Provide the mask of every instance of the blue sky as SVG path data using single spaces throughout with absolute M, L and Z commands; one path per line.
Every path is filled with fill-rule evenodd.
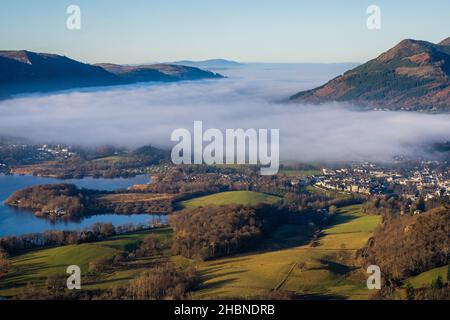
M 196 60 L 215 58 L 223 58 L 247 62 L 362 62 L 372 58 L 406 38 L 421 39 L 436 42 L 450 36 L 450 0 L 415 1 L 397 0 L 348 0 L 336 1 L 270 0 L 60 0 L 0 0 L 0 49 L 21 49 L 62 54 L 87 62 L 137 63 L 191 59 Z M 382 30 L 370 32 L 366 27 L 366 8 L 372 4 L 379 5 L 382 11 Z M 66 7 L 71 4 L 79 5 L 82 12 L 82 30 L 70 31 L 66 28 Z

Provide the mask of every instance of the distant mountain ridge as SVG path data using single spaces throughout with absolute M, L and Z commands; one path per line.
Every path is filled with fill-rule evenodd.
M 63 56 L 43 53 L 37 53 L 26 51 L 0 51 L 0 97 L 18 93 L 60 90 L 70 88 L 95 86 L 114 85 L 124 83 L 121 79 L 115 75 L 108 72 L 102 68 L 79 62 Z
M 293 102 L 318 104 L 333 101 L 342 101 L 349 102 L 369 108 L 380 108 L 392 110 L 404 110 L 434 112 L 450 112 L 450 37 L 437 44 L 424 41 L 408 39 L 402 41 L 394 47 L 376 58 L 349 71 L 318 88 L 298 93 L 289 99 Z
M 0 98 L 6 98 L 12 95 L 23 93 L 46 92 L 75 88 L 118 85 L 152 81 L 173 81 L 188 80 L 215 79 L 224 77 L 219 74 L 197 68 L 184 66 L 159 64 L 155 65 L 135 66 L 125 66 L 109 64 L 90 65 L 60 55 L 45 53 L 38 53 L 23 50 L 19 51 L 0 51 Z
M 163 64 L 142 65 L 134 66 L 111 64 L 105 63 L 107 64 L 96 64 L 96 66 L 100 67 L 109 72 L 121 78 L 136 82 L 159 81 L 170 81 L 193 80 L 223 78 L 222 75 L 209 71 L 203 70 L 198 68 L 181 65 Z
M 186 60 L 173 62 L 169 64 L 181 65 L 200 68 L 209 69 L 222 69 L 235 68 L 244 66 L 244 64 L 234 61 L 222 59 L 208 59 L 210 60 L 196 61 Z

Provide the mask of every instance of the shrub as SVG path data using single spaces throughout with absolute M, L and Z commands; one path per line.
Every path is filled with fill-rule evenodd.
M 0 248 L 0 278 L 4 276 L 9 270 L 10 266 L 10 262 L 8 258 L 8 256 L 6 252 Z
M 110 265 L 110 260 L 106 258 L 99 258 L 89 263 L 88 270 L 89 273 L 93 274 L 97 274 L 105 271 Z
M 192 290 L 199 285 L 199 277 L 198 277 L 195 269 L 189 268 L 185 271 L 180 271 L 171 263 L 166 263 L 155 267 L 140 275 L 138 278 L 131 280 L 127 290 L 127 295 L 128 299 L 141 300 L 181 299 L 186 295 L 188 291 Z

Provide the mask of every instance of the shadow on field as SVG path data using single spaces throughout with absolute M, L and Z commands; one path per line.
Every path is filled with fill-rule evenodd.
M 340 213 L 335 215 L 334 215 L 332 220 L 330 224 L 327 226 L 325 227 L 329 228 L 340 224 L 344 224 L 352 221 L 358 218 L 358 217 L 348 214 Z
M 29 263 L 24 266 L 26 271 L 27 272 L 23 272 L 23 269 L 19 270 L 15 268 L 8 272 L 6 276 L 2 280 L 0 283 L 0 289 L 2 290 L 14 288 L 18 286 L 24 286 L 32 279 L 26 275 L 30 272 L 37 272 L 45 269 L 49 269 L 49 267 L 42 263 Z M 34 259 L 29 259 L 32 260 Z
M 216 281 L 211 283 L 205 284 L 200 288 L 202 289 L 213 289 L 218 288 L 224 285 L 235 282 L 240 279 L 238 278 L 232 278 L 228 279 L 225 279 Z
M 241 258 L 236 257 L 238 258 L 231 258 L 226 261 L 220 261 L 208 264 L 212 267 L 219 267 L 224 266 L 227 264 L 238 262 L 248 261 L 250 259 L 243 257 L 239 257 Z M 210 268 L 207 270 L 212 269 L 214 268 Z
M 346 297 L 341 295 L 331 294 L 302 294 L 301 296 L 296 299 L 299 300 L 346 300 Z
M 319 262 L 323 264 L 325 266 L 322 269 L 330 270 L 332 272 L 339 275 L 343 275 L 347 274 L 352 271 L 358 269 L 357 267 L 351 267 L 331 260 L 325 259 L 319 259 Z
M 84 283 L 86 284 L 84 285 L 100 285 L 105 284 L 112 283 L 120 281 L 124 281 L 133 279 L 133 277 L 129 276 L 131 277 L 123 277 L 111 279 L 97 280 L 92 281 Z
M 220 272 L 223 268 L 220 266 L 225 266 L 226 263 L 216 263 L 215 266 L 208 268 L 202 272 L 201 278 L 203 283 L 204 283 L 203 288 L 206 289 L 211 289 L 219 287 L 223 285 L 231 283 L 236 281 L 239 277 L 232 277 L 246 272 L 247 270 L 234 271 L 226 272 Z M 227 278 L 225 279 L 216 281 L 205 284 L 206 282 L 216 278 Z M 239 259 L 244 261 L 248 259 L 246 259 Z

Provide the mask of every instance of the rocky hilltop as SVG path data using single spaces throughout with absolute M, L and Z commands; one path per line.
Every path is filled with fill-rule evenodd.
M 433 112 L 450 112 L 450 37 L 437 44 L 424 41 L 407 39 L 402 41 L 397 45 L 378 57 L 339 76 L 320 87 L 298 93 L 290 98 L 291 102 L 317 104 L 334 101 L 344 101 L 368 108 L 379 108 L 393 110 L 403 110 Z

